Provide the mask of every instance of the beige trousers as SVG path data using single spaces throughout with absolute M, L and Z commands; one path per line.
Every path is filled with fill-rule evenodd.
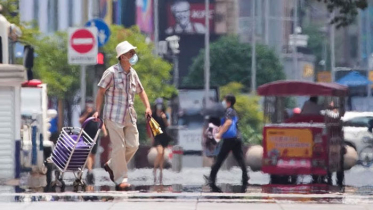
M 132 158 L 138 149 L 139 143 L 139 135 L 138 130 L 136 124 L 136 117 L 133 118 L 133 122 L 131 119 L 130 110 L 134 113 L 134 108 L 128 108 L 125 120 L 125 124 L 120 124 L 107 119 L 105 119 L 105 125 L 109 133 L 112 148 L 111 157 L 108 164 L 114 174 L 114 180 L 116 184 L 128 181 L 128 171 L 127 164 Z

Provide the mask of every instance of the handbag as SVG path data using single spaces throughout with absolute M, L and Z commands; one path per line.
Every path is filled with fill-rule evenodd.
M 238 134 L 237 127 L 238 117 L 233 117 L 232 119 L 232 123 L 228 129 L 222 136 L 223 140 L 224 139 L 234 138 L 237 137 L 237 132 Z M 225 122 L 225 118 L 222 118 L 221 123 L 222 126 Z

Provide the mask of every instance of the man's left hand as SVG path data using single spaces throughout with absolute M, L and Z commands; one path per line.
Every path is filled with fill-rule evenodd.
M 150 108 L 146 108 L 145 114 L 145 118 L 148 118 L 148 116 L 151 117 L 152 116 L 152 112 Z

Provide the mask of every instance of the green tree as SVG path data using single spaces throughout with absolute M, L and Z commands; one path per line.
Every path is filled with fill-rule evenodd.
M 228 94 L 234 94 L 236 97 L 236 103 L 234 106 L 237 113 L 239 117 L 239 128 L 241 132 L 242 138 L 245 143 L 256 144 L 260 144 L 262 139 L 262 135 L 263 121 L 264 123 L 263 117 L 263 113 L 260 109 L 259 102 L 259 97 L 255 96 L 251 96 L 242 92 L 244 87 L 241 83 L 236 82 L 232 82 L 220 88 L 221 98 Z
M 354 22 L 358 14 L 358 10 L 360 9 L 364 10 L 368 5 L 368 0 L 317 0 L 320 2 L 324 2 L 329 12 L 331 12 L 335 11 L 335 17 L 332 21 L 331 23 L 336 25 L 337 28 L 347 26 Z
M 171 78 L 170 72 L 172 68 L 171 64 L 158 57 L 154 56 L 153 51 L 154 47 L 153 44 L 147 44 L 145 40 L 145 36 L 141 34 L 137 26 L 127 29 L 117 25 L 110 26 L 111 36 L 107 44 L 103 47 L 108 63 L 113 64 L 117 63 L 115 48 L 117 44 L 125 40 L 129 41 L 132 44 L 137 47 L 136 52 L 139 57 L 139 62 L 133 67 L 137 72 L 149 98 L 151 104 L 157 97 L 170 98 L 178 92 L 169 82 Z M 135 100 L 135 107 L 138 114 L 138 127 L 140 135 L 140 142 L 145 143 L 147 139 L 146 132 L 145 109 L 138 95 Z
M 251 46 L 248 44 L 240 43 L 237 36 L 226 36 L 221 38 L 217 41 L 211 44 L 210 56 L 211 68 L 211 86 L 222 86 L 234 81 L 244 84 L 244 89 L 245 91 L 249 90 L 251 82 Z M 279 59 L 273 50 L 264 45 L 257 45 L 256 49 L 257 55 L 257 85 L 261 85 L 276 80 L 285 79 L 285 76 L 282 65 L 280 63 Z M 184 85 L 195 86 L 201 86 L 204 82 L 204 50 L 201 50 L 198 56 L 195 58 L 188 75 L 184 81 Z

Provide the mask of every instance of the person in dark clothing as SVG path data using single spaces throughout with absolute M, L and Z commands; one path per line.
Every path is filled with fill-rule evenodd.
M 241 192 L 246 192 L 249 176 L 248 178 L 246 165 L 244 160 L 243 151 L 243 145 L 237 125 L 238 121 L 238 117 L 236 112 L 233 107 L 236 101 L 235 96 L 231 94 L 229 94 L 224 97 L 222 104 L 226 108 L 226 112 L 225 116 L 222 120 L 222 123 L 218 133 L 216 134 L 215 139 L 223 139 L 222 145 L 215 162 L 211 169 L 209 180 L 209 184 L 213 192 L 221 192 L 220 188 L 216 186 L 216 177 L 219 170 L 222 164 L 227 157 L 231 150 L 238 164 L 241 168 L 242 172 L 242 185 Z
M 99 140 L 98 138 L 96 142 L 96 143 L 93 147 L 90 154 L 89 154 L 87 162 L 87 167 L 88 171 L 86 179 L 87 179 L 87 184 L 89 185 L 93 185 L 94 183 L 94 176 L 92 172 L 93 166 L 95 159 L 95 154 L 96 156 Z M 85 108 L 82 112 L 79 119 L 79 122 L 83 125 L 84 121 L 89 118 L 92 117 L 95 112 L 94 108 L 93 100 L 91 99 L 87 99 Z M 84 130 L 87 134 L 93 140 L 99 128 L 99 123 L 92 120 L 92 121 L 88 122 L 86 126 L 85 125 Z M 103 125 L 103 130 L 104 136 L 107 136 L 107 132 L 104 126 Z
M 153 140 L 153 146 L 156 147 L 157 151 L 157 157 L 155 158 L 153 174 L 154 174 L 154 182 L 156 182 L 156 170 L 159 166 L 160 172 L 159 179 L 162 184 L 163 169 L 164 161 L 164 149 L 168 147 L 170 139 L 168 135 L 166 130 L 169 125 L 167 116 L 165 113 L 165 108 L 163 103 L 163 99 L 159 98 L 158 98 L 155 103 L 153 107 L 153 112 L 152 116 L 154 119 L 160 126 L 163 132 L 162 134 L 156 136 Z

